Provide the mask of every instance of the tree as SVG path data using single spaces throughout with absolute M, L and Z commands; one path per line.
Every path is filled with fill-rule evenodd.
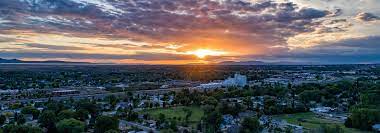
M 84 122 L 71 118 L 69 119 L 64 119 L 58 122 L 56 126 L 57 128 L 58 133 L 80 133 L 84 132 L 85 126 Z
M 54 113 L 58 113 L 63 110 L 65 109 L 65 104 L 64 104 L 61 102 L 49 101 L 46 106 L 47 106 L 47 110 L 55 111 L 54 112 Z
M 164 114 L 160 113 L 158 118 L 157 125 L 159 126 L 166 122 L 166 116 Z
M 0 115 L 0 125 L 1 127 L 4 123 L 5 125 L 6 117 L 5 115 Z
M 251 97 L 245 97 L 243 100 L 244 103 L 247 107 L 247 109 L 252 110 L 253 110 L 253 100 L 252 102 Z
M 116 130 L 111 129 L 111 130 L 106 131 L 105 133 L 120 133 Z
M 335 124 L 333 125 L 326 125 L 325 124 L 321 125 L 318 129 L 315 130 L 318 130 L 314 132 L 329 133 L 344 133 L 344 131 L 340 126 Z
M 62 110 L 57 116 L 58 120 L 68 119 L 76 117 L 75 116 L 75 112 L 70 110 Z
M 41 127 L 43 127 L 47 128 L 49 133 L 54 133 L 56 130 L 55 123 L 57 119 L 55 114 L 54 111 L 48 110 L 44 111 L 39 117 L 38 121 L 41 125 Z
M 7 125 L 3 127 L 3 132 L 6 133 L 43 133 L 42 129 L 38 127 L 34 127 L 29 125 Z
M 291 99 L 292 100 L 291 103 L 292 109 L 295 109 L 295 100 L 296 92 L 294 88 L 293 88 L 291 83 L 288 83 L 288 87 L 287 85 L 288 89 L 289 91 L 290 89 Z
M 307 107 L 308 107 L 309 102 L 312 101 L 320 102 L 321 100 L 321 91 L 319 90 L 306 90 L 304 91 L 300 94 L 300 97 L 303 104 Z
M 21 113 L 24 114 L 32 114 L 33 115 L 33 119 L 37 119 L 40 113 L 40 111 L 34 107 L 30 106 L 25 106 L 27 107 L 23 107 L 21 110 Z
M 169 128 L 173 130 L 173 131 L 177 131 L 178 130 L 177 127 L 177 121 L 175 120 L 171 120 L 169 126 Z
M 185 111 L 186 113 L 185 120 L 188 124 L 189 121 L 189 117 L 190 118 L 193 112 L 191 110 L 187 109 Z
M 96 118 L 95 129 L 95 133 L 103 133 L 109 130 L 118 130 L 119 120 L 115 119 L 117 118 L 106 116 L 100 116 Z
M 225 102 L 223 103 L 222 103 L 219 110 L 221 110 L 221 113 L 226 114 L 230 114 L 234 116 L 237 116 L 238 114 L 246 109 L 246 107 L 241 105 L 242 104 L 236 103 L 231 104 L 226 102 Z
M 360 109 L 352 109 L 351 113 L 352 113 L 346 121 L 345 125 L 350 126 L 350 125 L 354 128 L 358 128 L 364 130 L 371 130 L 372 127 L 370 127 L 378 122 L 380 122 L 380 110 L 378 109 L 358 108 Z
M 76 108 L 79 109 L 84 109 L 88 111 L 91 115 L 92 117 L 96 116 L 99 112 L 98 112 L 99 110 L 96 104 L 88 100 L 81 100 L 76 103 Z
M 18 125 L 21 125 L 25 123 L 26 121 L 25 116 L 22 114 L 17 114 L 16 112 L 15 117 L 15 119 Z
M 75 117 L 80 120 L 82 121 L 86 121 L 84 120 L 88 119 L 89 115 L 88 117 L 89 113 L 87 110 L 83 109 L 80 109 L 75 112 Z
M 219 128 L 219 126 L 222 121 L 222 117 L 221 113 L 217 111 L 212 111 L 214 112 L 211 112 L 205 115 L 205 117 L 203 119 L 206 125 L 204 126 L 206 126 L 206 130 L 209 132 L 216 132 Z
M 135 112 L 131 110 L 128 110 L 127 113 L 127 120 L 130 121 L 136 121 L 138 118 L 138 113 Z
M 108 99 L 107 100 L 113 109 L 116 105 L 118 101 L 119 103 L 119 99 L 114 95 L 110 95 L 108 96 L 104 99 Z
M 245 118 L 242 123 L 241 125 L 242 127 L 241 133 L 256 133 L 260 132 L 261 129 L 260 124 L 258 120 L 258 118 L 254 117 L 250 118 Z
M 218 100 L 216 98 L 212 97 L 207 97 L 207 99 L 203 102 L 207 105 L 212 105 L 216 106 L 218 104 Z

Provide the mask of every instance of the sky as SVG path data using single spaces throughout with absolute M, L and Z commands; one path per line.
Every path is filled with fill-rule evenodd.
M 230 0 L 0 0 L 0 58 L 31 60 L 48 60 L 81 61 L 98 63 L 159 64 L 216 63 L 226 61 L 248 61 L 318 63 L 329 64 L 380 63 L 380 0 Z

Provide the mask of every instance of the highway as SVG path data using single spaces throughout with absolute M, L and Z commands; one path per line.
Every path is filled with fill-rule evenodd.
M 67 100 L 71 98 L 75 100 L 86 99 L 90 98 L 99 99 L 103 99 L 108 96 L 111 95 L 119 96 L 123 96 L 127 94 L 127 92 L 115 92 L 117 93 L 112 93 L 94 94 L 82 94 L 68 95 L 43 98 L 27 99 L 20 99 L 4 100 L 0 101 L 1 104 L 11 103 L 18 102 L 23 102 L 40 101 L 45 102 L 49 100 L 49 99 L 52 100 L 58 101 L 63 100 Z M 161 94 L 166 93 L 172 91 L 179 91 L 187 88 L 171 88 L 169 89 L 161 89 L 151 90 L 147 90 L 129 91 L 133 93 L 144 94 Z

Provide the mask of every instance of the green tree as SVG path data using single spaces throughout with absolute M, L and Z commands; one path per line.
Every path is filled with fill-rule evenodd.
M 15 119 L 18 125 L 21 125 L 25 123 L 26 121 L 25 116 L 22 114 L 15 114 Z
M 58 120 L 68 119 L 76 117 L 75 116 L 75 112 L 70 110 L 61 110 L 63 111 L 59 112 L 57 116 Z
M 71 118 L 69 119 L 64 119 L 58 122 L 56 126 L 57 128 L 58 133 L 80 133 L 84 132 L 85 128 L 85 126 L 84 122 Z
M 119 120 L 115 119 L 117 118 L 106 116 L 100 116 L 96 118 L 95 129 L 95 133 L 103 133 L 109 130 L 118 130 Z
M 113 109 L 114 107 L 115 109 L 115 107 L 117 103 L 118 101 L 119 103 L 119 98 L 117 98 L 117 97 L 113 95 L 110 95 L 108 96 L 104 99 L 108 99 L 107 100 Z
M 189 117 L 190 118 L 193 112 L 191 110 L 187 109 L 185 111 L 186 113 L 185 120 L 188 124 L 189 121 Z
M 54 113 L 58 113 L 66 108 L 65 106 L 66 105 L 61 102 L 49 101 L 46 106 L 47 106 L 47 110 L 55 111 L 54 112 Z
M 216 106 L 218 104 L 218 100 L 216 98 L 212 97 L 207 97 L 207 98 L 204 102 L 204 104 L 208 105 L 212 105 Z
M 177 127 L 177 121 L 175 120 L 171 120 L 169 126 L 169 128 L 173 130 L 173 131 L 177 131 L 178 130 Z
M 40 111 L 34 107 L 30 106 L 25 106 L 27 107 L 23 107 L 21 110 L 21 113 L 24 114 L 29 114 L 33 115 L 33 119 L 37 119 L 40 113 Z
M 321 125 L 318 129 L 317 128 L 315 132 L 326 133 L 344 133 L 344 132 L 343 128 L 336 124 L 332 125 L 328 125 L 325 124 Z
M 6 133 L 43 133 L 42 129 L 38 127 L 34 127 L 29 125 L 5 125 L 3 128 L 3 132 Z
M 307 107 L 308 107 L 310 101 L 314 101 L 319 102 L 321 101 L 321 91 L 319 90 L 306 90 L 304 91 L 300 94 L 300 97 L 303 104 Z
M 125 118 L 129 121 L 136 121 L 138 118 L 138 113 L 135 112 L 131 110 L 128 110 L 127 112 L 127 116 L 126 117 L 128 118 Z
M 38 122 L 39 122 L 41 127 L 44 127 L 48 129 L 48 132 L 53 133 L 57 130 L 56 129 L 55 123 L 57 120 L 56 116 L 54 112 L 55 111 L 47 110 L 43 112 L 42 113 L 39 117 Z
M 216 132 L 219 128 L 220 123 L 221 125 L 222 119 L 222 115 L 221 113 L 217 111 L 212 111 L 214 112 L 211 112 L 205 115 L 205 117 L 203 118 L 205 125 L 207 133 L 208 132 Z
M 88 100 L 81 100 L 77 102 L 76 105 L 76 109 L 81 110 L 79 109 L 84 109 L 88 111 L 91 115 L 92 117 L 96 116 L 99 112 L 99 110 L 96 104 L 95 103 Z
M 88 114 L 89 116 L 89 112 L 87 110 L 83 109 L 80 109 L 75 112 L 75 117 L 80 120 L 83 121 L 87 120 L 89 118 Z
M 119 131 L 111 129 L 111 130 L 106 131 L 105 133 L 119 133 Z
M 4 125 L 6 120 L 6 116 L 4 115 L 0 115 L 0 126 Z
M 345 125 L 350 125 L 354 128 L 358 128 L 364 130 L 371 130 L 372 127 L 370 127 L 378 122 L 380 122 L 380 110 L 378 109 L 358 108 L 360 109 L 354 109 L 350 112 L 352 113 L 349 118 L 346 122 Z M 348 122 L 350 121 L 351 123 Z
M 252 102 L 251 97 L 245 97 L 243 100 L 244 103 L 247 107 L 247 109 L 252 110 L 253 110 L 253 100 Z
M 166 118 L 165 114 L 159 113 L 157 124 L 159 126 L 166 122 Z
M 258 118 L 254 117 L 250 118 L 245 118 L 242 123 L 241 125 L 242 127 L 241 133 L 256 133 L 260 132 L 261 129 L 260 124 L 258 120 Z

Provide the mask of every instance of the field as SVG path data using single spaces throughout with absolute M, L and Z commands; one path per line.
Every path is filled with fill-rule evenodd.
M 320 126 L 324 124 L 328 125 L 332 125 L 336 124 L 343 128 L 344 132 L 355 133 L 368 133 L 368 132 L 350 128 L 347 128 L 343 125 L 344 124 L 339 122 L 321 118 L 318 118 L 315 114 L 311 112 L 308 112 L 306 113 L 289 114 L 281 115 L 274 116 L 274 118 L 286 120 L 289 123 L 302 126 L 307 130 L 315 129 L 320 127 Z
M 188 110 L 192 112 L 190 117 L 189 118 L 189 123 L 193 126 L 195 126 L 200 121 L 204 114 L 204 111 L 199 107 L 184 107 L 180 106 L 182 107 L 163 108 L 154 109 L 150 109 L 144 110 L 139 113 L 144 114 L 148 114 L 155 119 L 159 119 L 158 118 L 160 114 L 164 114 L 165 116 L 165 118 L 169 118 L 171 119 L 176 118 L 177 120 L 180 119 L 179 122 L 181 123 L 185 121 L 186 112 L 188 112 L 185 110 Z

